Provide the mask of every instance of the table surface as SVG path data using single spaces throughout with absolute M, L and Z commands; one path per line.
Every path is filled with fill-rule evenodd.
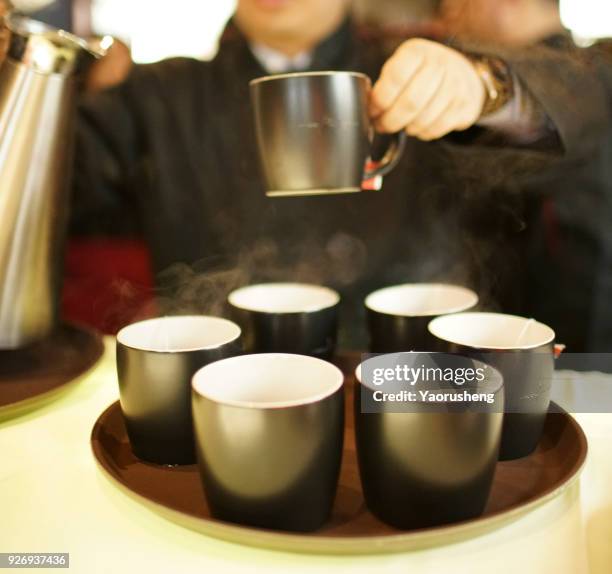
M 0 422 L 0 552 L 70 552 L 70 571 L 87 574 L 114 572 L 185 573 L 315 572 L 362 573 L 494 573 L 609 574 L 612 568 L 612 466 L 608 437 L 612 436 L 612 414 L 576 414 L 589 440 L 589 457 L 580 480 L 560 496 L 505 527 L 465 542 L 428 550 L 399 554 L 351 557 L 288 554 L 237 545 L 210 538 L 171 523 L 117 489 L 99 469 L 91 453 L 89 440 L 92 426 L 102 411 L 118 398 L 113 340 L 108 338 L 104 358 L 69 391 L 55 402 L 20 417 Z M 553 395 L 555 400 L 566 405 L 589 381 L 606 394 L 612 387 L 612 377 L 594 373 L 559 372 Z

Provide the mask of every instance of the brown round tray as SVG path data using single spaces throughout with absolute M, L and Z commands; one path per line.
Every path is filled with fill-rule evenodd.
M 77 325 L 63 324 L 53 334 L 44 340 L 23 348 L 14 350 L 0 350 L 0 420 L 13 417 L 45 404 L 69 388 L 70 384 L 94 365 L 102 355 L 104 347 L 100 334 Z
M 491 495 L 485 512 L 480 518 L 441 527 L 409 531 L 400 531 L 385 525 L 370 514 L 364 504 L 358 472 L 354 438 L 352 403 L 353 377 L 349 375 L 346 383 L 347 425 L 343 459 L 337 495 L 330 521 L 320 530 L 310 534 L 295 534 L 258 529 L 222 522 L 212 518 L 205 500 L 196 466 L 163 467 L 142 462 L 133 455 L 127 437 L 119 403 L 114 403 L 104 411 L 94 426 L 91 439 L 93 452 L 98 463 L 109 477 L 126 492 L 164 516 L 184 526 L 221 539 L 249 545 L 286 551 L 334 554 L 367 554 L 413 550 L 453 543 L 484 533 L 518 518 L 534 508 L 557 496 L 573 483 L 584 463 L 587 450 L 586 438 L 577 422 L 556 405 L 547 418 L 542 439 L 536 451 L 523 459 L 498 463 Z M 355 360 L 344 360 L 340 363 L 346 373 L 351 373 Z

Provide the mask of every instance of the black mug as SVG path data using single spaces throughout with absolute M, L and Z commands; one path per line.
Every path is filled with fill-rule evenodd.
M 250 83 L 259 156 L 268 196 L 311 195 L 358 192 L 369 185 L 364 182 L 389 173 L 398 162 L 404 150 L 406 135 L 403 130 L 393 136 L 389 147 L 381 160 L 373 163 L 370 158 L 374 132 L 368 113 L 368 101 L 371 85 L 370 78 L 361 73 L 342 71 L 324 71 L 284 74 L 257 78 Z
M 300 355 L 278 354 L 256 354 L 227 359 L 204 367 L 193 378 L 193 416 L 200 473 L 206 498 L 213 516 L 221 520 L 272 529 L 295 531 L 311 531 L 320 527 L 329 517 L 336 491 L 342 453 L 344 422 L 343 375 L 337 367 L 319 359 Z
M 231 317 L 242 327 L 245 351 L 252 353 L 263 353 L 274 352 L 304 354 L 328 360 L 333 355 L 336 345 L 340 296 L 333 290 L 322 286 L 298 283 L 267 283 L 244 287 L 234 291 L 228 297 Z
M 135 323 L 121 329 L 118 334 L 116 354 L 121 406 L 131 447 L 135 455 L 143 460 L 159 464 L 194 464 L 195 454 L 191 413 L 191 378 L 198 369 L 207 364 L 240 353 L 240 328 L 228 320 L 215 317 L 199 316 L 174 316 L 147 320 Z
M 496 313 L 461 313 L 433 319 L 428 330 L 445 345 L 447 351 L 473 357 L 491 365 L 501 372 L 504 379 L 505 395 L 505 412 L 500 455 L 500 461 L 524 457 L 532 453 L 538 445 L 549 407 L 554 365 L 554 331 L 549 327 L 532 319 Z
M 359 470 L 365 501 L 371 512 L 382 521 L 398 529 L 415 529 L 432 527 L 474 518 L 482 513 L 489 497 L 498 458 L 503 416 L 503 385 L 501 375 L 488 365 L 468 358 L 436 353 L 398 353 L 375 356 L 363 362 L 356 371 L 357 384 L 354 395 L 355 429 Z M 377 386 L 376 369 L 387 369 L 397 364 L 413 368 L 425 367 L 482 370 L 482 380 L 461 386 L 436 379 L 421 381 L 411 389 L 416 394 L 414 402 L 380 401 L 381 386 Z M 418 398 L 421 391 L 444 393 L 444 398 L 435 404 Z M 466 387 L 471 397 L 460 403 L 453 401 Z M 397 397 L 397 382 L 391 385 L 391 394 Z M 487 401 L 471 398 L 479 394 L 488 395 Z
M 369 350 L 373 353 L 390 353 L 412 351 L 435 351 L 437 343 L 434 337 L 428 331 L 428 324 L 436 316 L 468 310 L 476 306 L 478 302 L 478 296 L 471 290 L 461 286 L 446 284 L 436 284 L 416 283 L 396 285 L 377 290 L 366 297 L 365 303 L 370 341 Z

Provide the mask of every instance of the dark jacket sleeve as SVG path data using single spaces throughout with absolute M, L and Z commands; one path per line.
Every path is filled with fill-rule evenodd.
M 587 156 L 597 149 L 601 141 L 607 137 L 611 127 L 611 122 L 606 83 L 603 77 L 599 60 L 592 51 L 571 46 L 558 49 L 546 46 L 536 47 L 506 54 L 505 58 L 521 83 L 550 120 L 558 134 L 564 155 L 570 157 Z
M 465 51 L 489 54 L 501 58 L 507 63 L 526 94 L 542 112 L 549 125 L 549 135 L 541 141 L 525 145 L 515 145 L 510 141 L 499 139 L 477 128 L 453 135 L 440 143 L 447 151 L 447 159 L 456 177 L 468 189 L 496 188 L 502 186 L 508 189 L 521 187 L 524 180 L 530 178 L 541 169 L 560 163 L 584 161 L 599 149 L 612 129 L 612 116 L 608 100 L 609 90 L 603 71 L 601 58 L 589 50 L 568 45 L 562 48 L 555 48 L 544 45 L 518 50 L 462 47 Z
M 133 92 L 138 72 L 134 72 L 122 85 L 100 93 L 84 95 L 80 102 L 77 117 L 74 169 L 71 208 L 71 231 L 76 234 L 83 234 L 133 231 L 134 223 L 127 207 L 129 203 L 128 180 L 137 170 L 142 154 L 133 106 Z
M 73 186 L 71 228 L 72 234 L 125 235 L 143 234 L 143 219 L 150 203 L 149 193 L 157 175 L 169 178 L 177 175 L 169 173 L 164 162 L 180 160 L 181 138 L 189 128 L 194 129 L 194 119 L 198 119 L 202 107 L 199 86 L 206 83 L 208 64 L 188 58 L 173 58 L 152 64 L 135 66 L 124 83 L 106 91 L 83 96 L 79 106 L 78 114 Z

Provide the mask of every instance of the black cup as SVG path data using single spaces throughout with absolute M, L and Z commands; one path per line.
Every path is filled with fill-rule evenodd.
M 382 521 L 398 529 L 415 529 L 433 527 L 478 517 L 484 510 L 490 493 L 498 456 L 503 416 L 503 383 L 500 374 L 488 365 L 468 358 L 436 353 L 400 353 L 372 357 L 361 364 L 356 371 L 357 384 L 354 405 L 356 442 L 360 477 L 365 500 L 370 511 Z M 469 392 L 490 395 L 491 403 L 474 400 L 455 402 L 449 399 L 436 403 L 418 401 L 410 403 L 390 402 L 377 402 L 375 394 L 381 391 L 372 375 L 378 366 L 388 367 L 394 364 L 413 366 L 429 365 L 435 367 L 445 364 L 457 368 L 483 369 L 483 380 L 469 385 Z M 421 382 L 412 391 L 443 391 L 454 397 L 463 391 L 463 386 L 437 381 Z M 391 388 L 394 395 L 398 388 L 394 382 Z
M 203 487 L 212 515 L 221 520 L 272 529 L 295 531 L 311 531 L 320 527 L 329 517 L 338 481 L 343 441 L 344 417 L 343 374 L 334 366 L 316 358 L 287 354 L 256 354 L 228 359 L 203 367 L 193 378 L 193 415 L 198 459 Z
M 500 455 L 500 460 L 516 459 L 531 454 L 538 445 L 549 406 L 554 364 L 554 345 L 555 333 L 551 328 L 534 320 L 516 316 L 493 313 L 462 313 L 434 319 L 429 326 L 430 332 L 444 343 L 447 351 L 473 357 L 489 364 L 498 369 L 504 378 L 505 394 L 505 412 Z
M 338 309 L 340 298 L 338 293 L 329 288 L 315 285 L 295 283 L 269 283 L 244 287 L 232 292 L 228 298 L 232 318 L 242 327 L 245 350 L 251 353 L 266 353 L 273 352 L 302 354 L 325 359 L 331 358 L 335 349 L 338 324 Z
M 436 342 L 427 329 L 429 322 L 436 316 L 463 311 L 473 308 L 478 302 L 478 295 L 465 287 L 447 284 L 402 284 L 381 289 L 370 294 L 365 300 L 370 341 L 370 352 L 375 353 L 390 353 L 410 351 L 436 351 Z
M 191 412 L 191 378 L 198 369 L 211 362 L 238 354 L 240 350 L 240 328 L 232 322 L 221 318 L 201 316 L 178 316 L 153 319 L 132 324 L 122 329 L 117 336 L 117 366 L 121 406 L 133 454 L 146 461 L 161 464 L 195 464 L 195 453 Z
M 368 104 L 371 80 L 362 73 L 342 71 L 317 71 L 274 75 L 251 80 L 250 87 L 256 136 L 260 162 L 268 196 L 296 196 L 359 192 L 367 180 L 386 175 L 398 164 L 405 146 L 406 135 L 403 130 L 389 138 L 389 146 L 380 160 L 374 164 L 369 157 L 374 146 L 373 138 L 375 133 L 368 112 Z

